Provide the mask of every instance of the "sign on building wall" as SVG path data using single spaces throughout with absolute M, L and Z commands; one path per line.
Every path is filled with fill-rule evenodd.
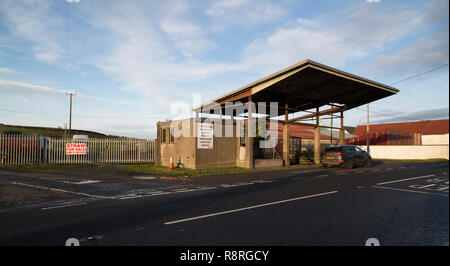
M 197 149 L 213 149 L 213 143 L 214 131 L 213 124 L 211 123 L 198 123 L 197 126 Z
M 86 153 L 86 143 L 67 143 L 66 146 L 66 155 L 85 155 Z

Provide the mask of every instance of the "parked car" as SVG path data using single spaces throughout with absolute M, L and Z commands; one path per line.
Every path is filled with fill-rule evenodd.
M 323 166 L 326 168 L 330 166 L 342 166 L 349 169 L 356 167 L 362 166 L 367 167 L 371 167 L 372 163 L 372 159 L 369 153 L 356 146 L 352 145 L 338 145 L 334 146 L 327 147 L 323 153 L 322 162 Z

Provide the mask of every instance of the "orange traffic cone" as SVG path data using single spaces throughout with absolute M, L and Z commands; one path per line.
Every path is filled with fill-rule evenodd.
M 173 160 L 173 156 L 171 154 L 170 159 L 169 168 L 172 169 L 174 168 Z

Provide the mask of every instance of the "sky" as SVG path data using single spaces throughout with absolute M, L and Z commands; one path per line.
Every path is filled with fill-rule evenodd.
M 183 117 L 177 111 L 193 105 L 194 94 L 203 103 L 305 59 L 309 59 L 400 89 L 398 94 L 370 104 L 370 122 L 374 123 L 410 121 L 449 118 L 449 9 L 447 0 L 424 1 L 352 0 L 333 1 L 307 0 L 211 0 L 207 1 L 87 0 L 0 0 L 0 123 L 31 126 L 64 127 L 69 121 L 69 98 L 65 92 L 74 92 L 72 128 L 96 131 L 107 134 L 153 139 L 156 135 L 156 122 Z M 355 126 L 366 123 L 366 106 L 345 112 L 345 126 Z M 431 69 L 436 70 L 417 76 Z

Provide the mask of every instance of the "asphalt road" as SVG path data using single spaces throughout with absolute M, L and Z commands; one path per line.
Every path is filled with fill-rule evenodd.
M 368 169 L 362 168 L 348 170 L 339 168 L 306 170 L 302 168 L 224 176 L 197 177 L 188 182 L 155 185 L 157 181 L 134 182 L 128 181 L 122 184 L 128 190 L 105 190 L 105 187 L 119 188 L 118 183 L 99 182 L 58 182 L 0 173 L 0 177 L 13 185 L 37 190 L 43 193 L 58 193 L 70 195 L 70 199 L 28 204 L 0 209 L 0 245 L 64 245 L 67 238 L 78 238 L 82 245 L 349 245 L 364 246 L 368 238 L 375 238 L 383 245 L 449 245 L 448 163 L 382 163 Z

